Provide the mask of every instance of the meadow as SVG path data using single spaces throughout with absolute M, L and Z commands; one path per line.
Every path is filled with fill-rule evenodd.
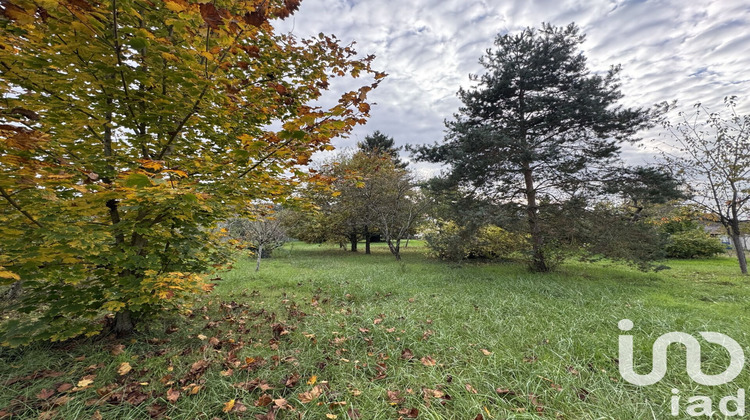
M 275 251 L 256 273 L 252 258 L 240 259 L 231 271 L 216 274 L 214 292 L 200 298 L 188 316 L 173 316 L 140 325 L 138 333 L 128 338 L 99 337 L 13 349 L 0 349 L 0 418 L 129 419 L 158 418 L 187 419 L 241 418 L 312 419 L 647 419 L 690 418 L 685 412 L 688 398 L 699 394 L 713 399 L 715 411 L 720 399 L 750 385 L 747 368 L 732 383 L 713 387 L 697 385 L 685 372 L 685 353 L 678 344 L 670 347 L 667 377 L 652 386 L 640 387 L 624 382 L 618 370 L 618 320 L 632 319 L 637 372 L 645 373 L 651 370 L 651 346 L 658 335 L 678 330 L 697 336 L 700 331 L 720 331 L 745 346 L 749 345 L 750 281 L 738 274 L 736 262 L 727 257 L 665 262 L 671 269 L 646 273 L 618 263 L 569 261 L 553 274 L 532 274 L 521 264 L 477 262 L 451 264 L 428 258 L 421 242 L 411 242 L 399 264 L 382 245 L 374 245 L 372 255 L 350 253 L 331 246 L 309 245 L 295 242 Z M 729 363 L 729 355 L 719 346 L 703 343 L 702 366 L 705 373 L 720 373 Z M 680 414 L 674 417 L 669 410 L 674 388 L 679 391 Z

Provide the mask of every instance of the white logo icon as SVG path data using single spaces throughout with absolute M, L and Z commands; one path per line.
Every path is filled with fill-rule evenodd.
M 713 386 L 725 384 L 735 379 L 742 371 L 745 361 L 745 356 L 742 347 L 733 339 L 724 334 L 715 332 L 699 332 L 704 340 L 710 343 L 721 345 L 728 351 L 731 359 L 730 364 L 724 372 L 714 375 L 704 374 L 701 369 L 701 346 L 697 339 L 691 335 L 683 332 L 670 332 L 659 336 L 653 344 L 652 369 L 650 373 L 642 375 L 634 372 L 633 355 L 633 337 L 629 335 L 619 335 L 619 370 L 621 375 L 627 382 L 639 386 L 647 386 L 658 382 L 665 376 L 667 369 L 667 350 L 669 345 L 673 343 L 682 343 L 686 348 L 686 371 L 692 380 L 702 385 Z M 633 322 L 628 319 L 621 319 L 618 324 L 619 330 L 627 332 L 633 328 Z

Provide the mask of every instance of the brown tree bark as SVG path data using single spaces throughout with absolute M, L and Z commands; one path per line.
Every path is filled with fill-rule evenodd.
M 544 240 L 538 216 L 538 207 L 536 199 L 536 192 L 534 185 L 532 170 L 527 163 L 524 170 L 525 192 L 527 203 L 526 207 L 529 227 L 532 240 L 532 248 L 533 252 L 531 264 L 531 269 L 536 272 L 549 272 L 551 268 L 547 265 L 546 258 L 544 254 Z
M 371 246 L 370 248 L 371 242 L 371 238 L 368 225 L 364 226 L 365 246 L 365 253 L 369 255 L 370 253 L 371 255 Z

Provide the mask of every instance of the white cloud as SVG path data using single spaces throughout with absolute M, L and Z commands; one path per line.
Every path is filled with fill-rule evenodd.
M 449 0 L 304 0 L 298 13 L 291 19 L 279 24 L 279 28 L 304 37 L 320 33 L 334 34 L 345 43 L 355 41 L 360 54 L 376 54 L 375 67 L 389 73 L 389 77 L 370 96 L 377 104 L 367 125 L 356 129 L 351 138 L 335 140 L 337 146 L 352 146 L 369 132 L 379 130 L 394 137 L 398 143 L 431 143 L 442 139 L 445 119 L 450 119 L 460 104 L 455 94 L 459 87 L 469 85 L 468 74 L 482 71 L 478 61 L 498 33 L 515 32 L 527 26 L 538 26 L 543 21 L 558 25 L 576 22 L 588 36 L 583 48 L 592 71 L 603 71 L 613 64 L 623 65 L 622 79 L 623 101 L 627 106 L 650 106 L 660 101 L 677 99 L 685 105 L 700 101 L 718 108 L 724 95 L 739 95 L 742 99 L 742 111 L 750 110 L 750 30 L 750 9 L 744 1 L 718 0 L 698 2 L 686 2 L 682 0 L 535 0 L 531 1 Z M 625 147 L 625 156 L 631 161 L 643 161 L 653 155 L 652 148 Z M 435 166 L 416 164 L 422 174 L 435 170 Z

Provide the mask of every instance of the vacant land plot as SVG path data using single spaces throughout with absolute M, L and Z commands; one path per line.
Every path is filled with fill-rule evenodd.
M 0 414 L 17 418 L 236 418 L 383 419 L 393 418 L 450 419 L 562 418 L 567 419 L 669 419 L 672 388 L 679 390 L 680 418 L 693 395 L 711 396 L 716 411 L 719 400 L 748 385 L 748 369 L 730 384 L 715 387 L 699 386 L 685 372 L 685 353 L 678 344 L 670 347 L 668 375 L 659 383 L 641 388 L 625 382 L 618 372 L 618 320 L 632 319 L 637 372 L 651 371 L 651 347 L 658 336 L 671 331 L 683 331 L 697 336 L 699 331 L 720 331 L 745 346 L 749 344 L 750 282 L 736 274 L 736 263 L 727 258 L 668 262 L 672 269 L 648 274 L 617 264 L 570 262 L 555 274 L 530 274 L 523 266 L 509 263 L 451 265 L 426 258 L 420 243 L 409 244 L 399 265 L 385 248 L 375 246 L 373 255 L 349 254 L 334 247 L 291 244 L 279 250 L 254 273 L 254 261 L 241 260 L 231 272 L 220 273 L 213 294 L 202 297 L 188 318 L 165 319 L 143 326 L 136 336 L 119 340 L 113 337 L 0 351 Z M 720 346 L 703 343 L 703 372 L 720 374 L 729 363 L 729 356 Z

